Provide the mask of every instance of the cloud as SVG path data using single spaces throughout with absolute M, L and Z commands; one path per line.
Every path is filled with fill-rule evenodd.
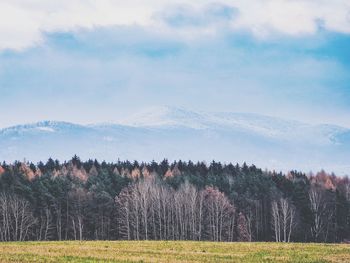
M 0 50 L 8 49 L 21 50 L 42 43 L 44 34 L 57 31 L 75 31 L 83 28 L 92 30 L 96 27 L 125 26 L 136 25 L 144 27 L 150 27 L 166 34 L 176 33 L 186 37 L 194 31 L 188 31 L 188 27 L 197 26 L 196 32 L 207 34 L 220 29 L 224 20 L 231 30 L 247 30 L 256 36 L 265 38 L 277 33 L 295 36 L 302 34 L 311 34 L 316 33 L 320 26 L 327 30 L 337 32 L 350 33 L 350 2 L 346 0 L 336 0 L 332 1 L 320 0 L 253 0 L 249 1 L 243 0 L 221 0 L 215 4 L 207 0 L 197 1 L 187 5 L 182 0 L 130 0 L 126 1 L 114 0 L 62 0 L 58 1 L 36 0 L 1 0 L 0 5 Z M 167 23 L 163 22 L 159 17 L 163 17 Z
M 97 30 L 81 30 L 74 32 L 58 32 L 45 35 L 45 45 L 20 52 L 6 52 L 0 55 L 0 86 L 2 98 L 0 109 L 5 112 L 16 104 L 16 109 L 0 116 L 1 125 L 48 119 L 54 119 L 85 123 L 113 120 L 114 116 L 120 112 L 160 104 L 174 105 L 201 110 L 255 112 L 287 118 L 299 119 L 312 122 L 327 122 L 350 125 L 348 116 L 350 93 L 348 83 L 350 83 L 349 64 L 344 64 L 338 59 L 345 54 L 333 53 L 338 47 L 329 46 L 329 36 L 334 43 L 335 36 L 326 34 L 321 42 L 322 37 L 296 39 L 287 37 L 275 42 L 258 41 L 253 36 L 239 32 L 226 33 L 216 38 L 208 38 L 203 41 L 195 41 L 187 44 L 173 36 L 169 37 L 142 26 L 112 26 Z M 349 43 L 350 37 L 343 36 L 340 43 Z
M 238 1 L 237 5 L 242 15 L 238 23 L 233 26 L 236 28 L 245 28 L 252 31 L 256 36 L 265 36 L 270 34 L 274 31 L 289 35 L 310 34 L 316 33 L 321 23 L 326 30 L 344 33 L 350 33 L 350 2 L 346 0 L 337 0 L 333 1 L 319 0 L 254 0 L 252 1 Z
M 201 8 L 197 9 L 190 5 L 183 5 L 175 6 L 159 13 L 154 17 L 163 21 L 169 26 L 172 27 L 178 27 L 182 28 L 187 27 L 206 27 L 212 24 L 219 24 L 232 21 L 236 17 L 238 13 L 237 9 L 231 6 L 220 4 L 210 4 Z
M 44 119 L 62 119 L 77 122 L 89 122 L 113 120 L 115 114 L 137 107 L 143 107 L 159 103 L 208 110 L 255 112 L 289 118 L 302 119 L 312 122 L 331 122 L 349 126 L 350 68 L 348 1 L 298 0 L 250 0 L 248 5 L 246 0 L 193 1 L 189 5 L 177 0 L 161 1 L 62 0 L 58 1 L 24 0 L 1 0 L 0 5 L 0 51 L 0 86 L 2 102 L 0 108 L 9 114 L 0 116 L 1 125 Z M 14 105 L 18 105 L 14 111 L 7 111 Z M 74 113 L 69 105 L 75 105 Z

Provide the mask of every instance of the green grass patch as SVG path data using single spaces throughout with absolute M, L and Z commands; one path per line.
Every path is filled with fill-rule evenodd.
M 260 262 L 299 262 L 303 263 L 324 262 L 350 262 L 350 246 L 343 244 L 319 244 L 279 243 L 226 243 L 204 242 L 180 241 L 88 241 L 84 242 L 72 241 L 65 241 L 61 242 L 20 242 L 0 243 L 0 262 L 114 262 Z

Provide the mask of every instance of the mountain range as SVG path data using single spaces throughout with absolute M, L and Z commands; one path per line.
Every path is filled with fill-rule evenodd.
M 165 158 L 172 160 L 210 161 L 215 160 L 224 162 L 241 163 L 246 162 L 264 168 L 285 171 L 296 169 L 306 172 L 324 169 L 329 172 L 334 172 L 340 175 L 350 174 L 350 128 L 326 124 L 314 125 L 272 117 L 248 113 L 233 113 L 223 112 L 219 113 L 191 111 L 179 108 L 165 107 L 153 107 L 113 123 L 82 125 L 65 122 L 49 121 L 21 125 L 0 129 L 0 160 L 10 161 L 26 159 L 32 161 L 46 160 L 50 157 L 61 160 L 66 160 L 76 154 L 83 159 L 96 158 L 100 160 L 112 161 L 125 159 L 142 161 L 161 160 Z

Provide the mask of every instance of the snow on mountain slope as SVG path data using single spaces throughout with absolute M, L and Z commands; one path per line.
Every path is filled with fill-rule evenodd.
M 35 123 L 20 125 L 2 129 L 0 129 L 0 136 L 9 135 L 15 136 L 19 136 L 25 134 L 39 132 L 57 132 L 65 130 L 75 130 L 84 129 L 84 126 L 70 123 L 66 122 L 48 121 L 43 121 Z
M 134 115 L 115 124 L 104 124 L 80 125 L 64 122 L 47 121 L 36 123 L 16 126 L 0 130 L 0 160 L 12 161 L 26 159 L 34 161 L 44 160 L 50 157 L 66 160 L 77 153 L 82 159 L 97 158 L 102 160 L 133 159 L 148 161 L 164 159 L 203 160 L 210 161 L 214 159 L 226 162 L 253 163 L 262 168 L 282 170 L 297 169 L 305 171 L 325 169 L 342 174 L 350 174 L 350 129 L 331 125 L 310 125 L 299 122 L 246 113 L 212 113 L 188 111 L 183 109 L 164 107 L 156 107 Z
M 310 125 L 300 122 L 287 120 L 249 113 L 213 113 L 188 111 L 183 109 L 168 107 L 154 107 L 136 114 L 125 120 L 120 121 L 122 124 L 135 127 L 184 127 L 196 129 L 229 130 L 238 130 L 283 140 L 306 141 L 322 144 L 332 143 L 336 142 L 336 135 L 347 131 L 348 129 L 332 125 Z
M 151 107 L 120 121 L 120 123 L 130 126 L 139 127 L 186 127 L 190 128 L 199 129 L 207 128 L 208 123 L 208 119 L 205 113 L 198 113 L 179 108 L 169 107 Z

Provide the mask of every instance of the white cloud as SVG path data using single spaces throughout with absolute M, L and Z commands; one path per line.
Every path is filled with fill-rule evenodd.
M 242 27 L 252 31 L 259 36 L 269 35 L 273 31 L 291 35 L 306 34 L 311 34 L 316 32 L 319 23 L 322 23 L 325 29 L 338 32 L 346 33 L 350 33 L 350 1 L 346 0 L 334 0 L 330 1 L 324 0 L 261 0 L 241 1 L 239 0 L 235 2 L 241 13 L 240 18 L 234 26 L 238 29 Z
M 155 19 L 155 15 L 180 5 L 189 5 L 197 10 L 205 10 L 206 6 L 214 1 L 203 0 L 194 2 L 177 0 L 131 0 L 125 1 L 113 0 L 0 0 L 0 50 L 7 49 L 20 50 L 40 43 L 43 39 L 43 32 L 62 31 L 70 31 L 82 28 L 92 29 L 96 27 L 119 25 L 137 25 L 154 28 L 165 32 L 173 30 L 183 34 L 193 33 L 193 29 L 179 28 L 175 29 L 165 25 L 159 19 Z M 214 2 L 239 9 L 239 15 L 230 21 L 233 30 L 247 29 L 260 37 L 266 37 L 276 32 L 290 35 L 309 34 L 316 33 L 318 20 L 326 29 L 337 32 L 350 33 L 350 0 L 248 0 L 220 0 Z M 195 29 L 201 33 L 212 32 L 218 29 L 223 24 L 215 23 L 216 28 L 209 24 L 203 22 L 203 29 Z

